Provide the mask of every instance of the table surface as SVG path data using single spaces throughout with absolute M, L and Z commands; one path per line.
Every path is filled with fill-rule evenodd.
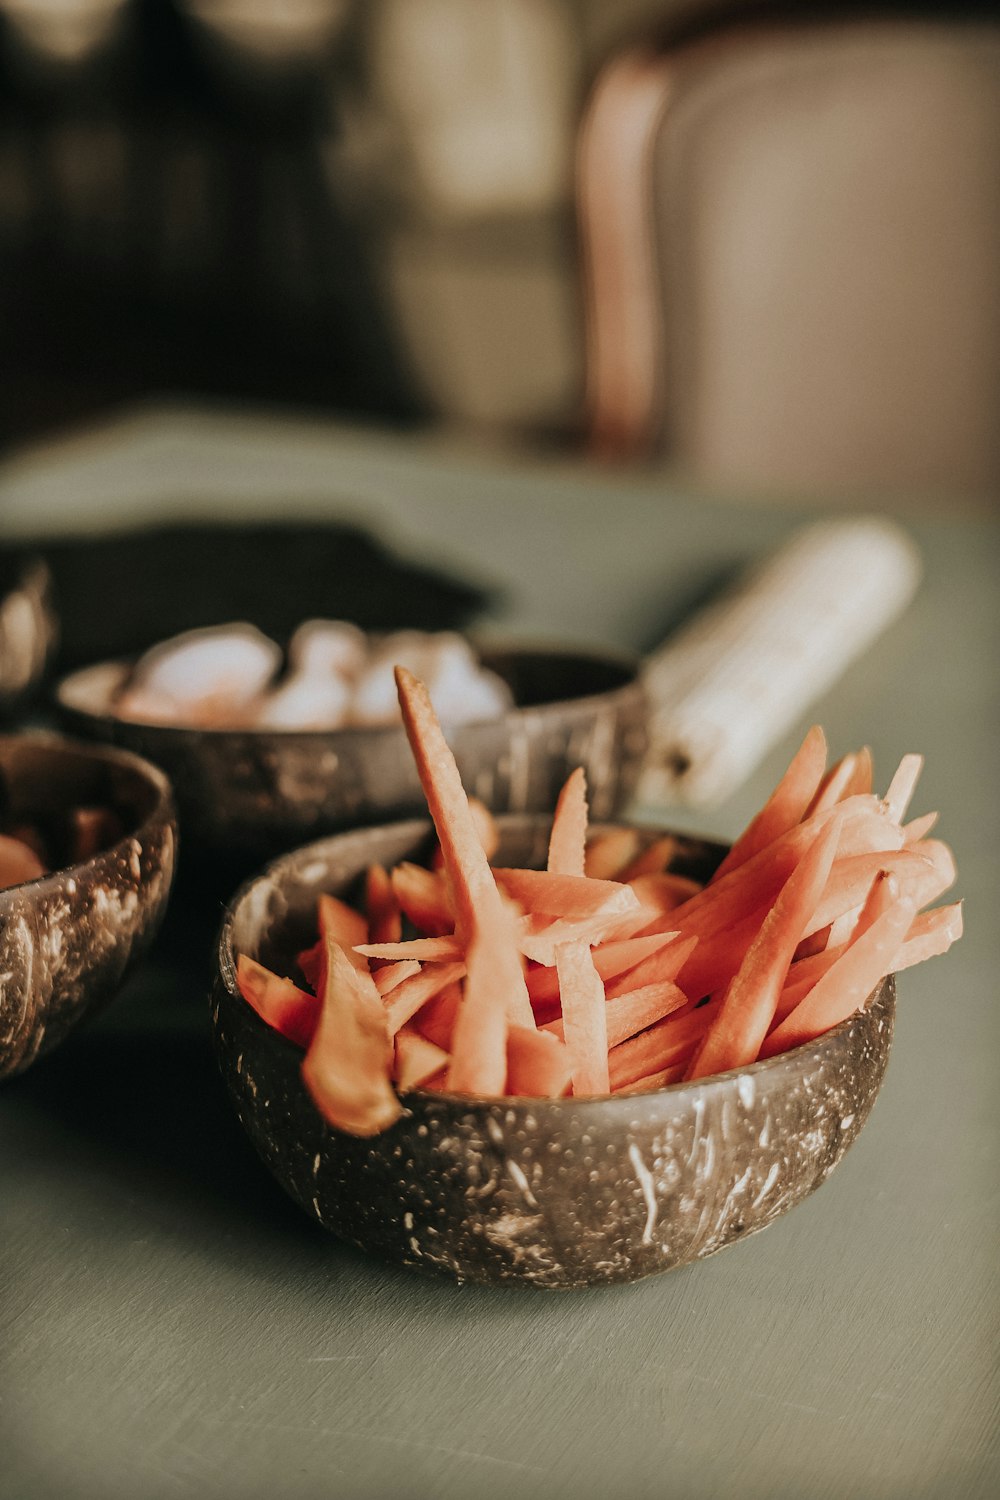
M 389 1268 L 339 1244 L 305 1218 L 263 1172 L 229 1113 L 209 1050 L 206 996 L 215 913 L 176 905 L 153 955 L 105 1017 L 2 1091 L 0 1116 L 0 1494 L 21 1500 L 181 1496 L 344 1500 L 641 1497 L 974 1497 L 999 1494 L 997 1344 L 998 931 L 996 760 L 999 524 L 989 513 L 949 516 L 942 507 L 909 521 L 927 571 L 917 601 L 814 709 L 837 753 L 867 741 L 884 777 L 910 748 L 928 756 L 916 811 L 936 807 L 958 858 L 968 933 L 951 955 L 904 974 L 888 1078 L 866 1130 L 827 1185 L 763 1234 L 694 1266 L 629 1287 L 562 1293 L 452 1286 Z M 500 590 L 492 617 L 516 631 L 647 649 L 719 575 L 778 542 L 815 511 L 696 499 L 656 474 L 628 477 L 313 424 L 177 410 L 140 415 L 0 468 L 0 535 L 17 536 L 195 515 L 353 517 L 400 550 Z M 670 810 L 673 825 L 731 837 L 769 789 L 795 744 L 781 741 L 737 795 L 713 811 Z

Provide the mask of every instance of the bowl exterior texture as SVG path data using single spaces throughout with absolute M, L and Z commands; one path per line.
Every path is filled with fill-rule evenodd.
M 866 1121 L 887 1066 L 894 1011 L 894 984 L 885 982 L 868 1008 L 814 1044 L 736 1073 L 648 1094 L 596 1099 L 488 1101 L 414 1092 L 404 1096 L 405 1114 L 387 1133 L 360 1141 L 326 1126 L 310 1100 L 300 1077 L 301 1052 L 263 1024 L 236 992 L 231 966 L 233 946 L 255 952 L 266 962 L 280 957 L 282 929 L 302 937 L 303 895 L 308 888 L 342 889 L 371 858 L 390 862 L 421 843 L 419 824 L 327 841 L 287 858 L 244 892 L 222 932 L 220 973 L 212 999 L 215 1046 L 225 1081 L 242 1124 L 265 1164 L 304 1210 L 344 1240 L 420 1271 L 443 1273 L 460 1281 L 517 1282 L 556 1289 L 635 1280 L 697 1260 L 765 1227 L 816 1189 L 836 1166 Z M 527 862 L 547 833 L 548 820 L 508 819 L 501 855 L 506 862 Z M 712 847 L 681 840 L 681 866 L 690 870 L 712 858 Z
M 18 1073 L 59 1043 L 85 1016 L 97 1013 L 113 996 L 155 934 L 165 910 L 173 876 L 176 842 L 176 824 L 168 784 L 157 770 L 121 753 L 71 745 L 54 737 L 27 737 L 36 774 L 40 763 L 50 763 L 61 783 L 60 796 L 75 782 L 86 797 L 94 795 L 95 775 L 107 790 L 109 802 L 124 814 L 141 809 L 130 831 L 112 847 L 86 861 L 27 884 L 0 891 L 0 1077 Z M 0 747 L 0 763 L 5 759 L 10 740 Z
M 314 731 L 205 731 L 126 722 L 105 711 L 110 690 L 125 674 L 105 665 L 76 673 L 59 688 L 60 712 L 69 731 L 127 748 L 163 767 L 175 788 L 185 845 L 228 858 L 264 859 L 333 831 L 423 814 L 425 801 L 403 727 Z M 527 652 L 508 652 L 497 662 L 516 689 L 523 678 L 534 703 L 482 722 L 447 729 L 466 789 L 498 812 L 540 811 L 553 806 L 561 786 L 576 764 L 586 768 L 594 818 L 609 818 L 627 803 L 636 786 L 647 744 L 647 705 L 643 687 L 620 663 Z M 576 697 L 544 702 L 547 689 L 555 700 L 569 681 L 581 689 Z

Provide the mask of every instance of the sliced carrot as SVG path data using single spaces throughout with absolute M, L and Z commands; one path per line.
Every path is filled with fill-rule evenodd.
M 855 762 L 851 778 L 843 793 L 842 800 L 854 795 L 869 795 L 873 793 L 874 769 L 872 753 L 869 747 L 864 746 L 855 754 Z
M 669 873 L 669 866 L 677 851 L 677 838 L 672 835 L 666 835 L 656 839 L 636 855 L 620 872 L 618 878 L 627 883 L 649 874 Z
M 317 995 L 321 991 L 325 967 L 325 943 L 321 937 L 314 945 L 298 953 L 296 957 L 296 963 L 305 980 Z
M 419 974 L 405 980 L 389 994 L 384 1004 L 389 1034 L 394 1035 L 399 1028 L 413 1018 L 422 1006 L 455 980 L 461 978 L 465 972 L 465 965 L 460 962 L 451 964 L 430 965 L 422 969 Z
M 609 1093 L 608 1042 L 604 985 L 594 966 L 589 946 L 584 942 L 572 942 L 556 949 L 556 963 L 561 997 L 563 1033 L 572 1068 L 572 1090 L 574 1095 L 593 1095 Z
M 373 864 L 366 874 L 365 903 L 368 929 L 365 940 L 371 944 L 380 944 L 398 942 L 402 935 L 402 913 L 388 873 L 382 865 Z
M 576 919 L 615 914 L 624 914 L 634 909 L 639 902 L 628 886 L 609 880 L 524 869 L 496 868 L 493 873 L 499 887 L 528 913 L 559 918 Z
M 714 999 L 697 1009 L 680 1015 L 670 1015 L 646 1030 L 612 1048 L 609 1054 L 609 1075 L 612 1091 L 616 1091 L 650 1074 L 671 1066 L 688 1057 L 696 1044 L 701 1040 L 719 1009 L 720 999 Z
M 395 1036 L 394 1078 L 398 1089 L 404 1091 L 419 1087 L 449 1064 L 448 1052 L 416 1031 L 404 1026 Z
M 640 834 L 634 829 L 621 827 L 608 829 L 594 835 L 588 842 L 585 855 L 584 873 L 592 878 L 607 879 L 616 879 L 636 856 L 640 842 Z
M 571 1064 L 569 1052 L 560 1040 L 547 1032 L 515 1026 L 510 1026 L 507 1037 L 507 1093 L 513 1096 L 559 1098 L 568 1092 L 571 1078 Z
M 568 777 L 559 794 L 551 829 L 548 849 L 547 868 L 550 873 L 581 876 L 585 874 L 585 857 L 588 811 L 585 771 L 579 766 Z
M 608 999 L 604 1010 L 607 1048 L 613 1047 L 642 1031 L 656 1022 L 688 1005 L 689 999 L 678 986 L 668 981 L 652 983 Z M 564 1019 L 558 1018 L 540 1028 L 559 1038 L 564 1038 Z
M 499 846 L 500 840 L 499 828 L 492 813 L 482 801 L 474 796 L 468 796 L 468 803 L 471 817 L 476 827 L 482 847 L 488 859 L 492 859 Z M 430 862 L 432 868 L 436 870 L 444 868 L 444 858 L 440 843 L 434 849 Z
M 421 964 L 415 959 L 384 963 L 373 971 L 373 978 L 380 995 L 385 996 L 405 980 L 420 972 Z
M 676 935 L 671 933 L 658 933 L 643 936 L 606 942 L 594 947 L 592 954 L 595 966 L 601 978 L 607 982 L 625 974 L 644 960 L 667 946 Z M 526 977 L 530 997 L 534 1006 L 540 1003 L 559 999 L 558 976 L 554 968 L 539 967 L 530 971 Z M 690 940 L 691 948 L 696 940 Z
M 394 962 L 414 960 L 421 962 L 452 962 L 463 957 L 463 945 L 452 935 L 430 937 L 420 937 L 395 943 L 375 944 L 360 944 L 356 951 L 365 956 Z
M 883 870 L 896 874 L 905 889 L 911 884 L 921 887 L 933 878 L 933 867 L 915 850 L 899 850 L 857 855 L 835 860 L 825 887 L 807 924 L 807 936 L 827 926 L 845 914 L 860 908 L 866 897 L 873 879 Z
M 393 1054 L 384 1005 L 369 974 L 361 973 L 341 946 L 331 938 L 327 940 L 326 973 L 319 1022 L 302 1065 L 302 1075 L 311 1096 L 322 1116 L 334 1127 L 359 1136 L 370 1136 L 390 1127 L 403 1112 L 390 1080 Z
M 844 953 L 818 981 L 806 997 L 764 1041 L 758 1054 L 764 1058 L 812 1040 L 848 1017 L 863 1005 L 880 982 L 892 969 L 915 913 L 914 903 L 904 897 L 875 921 L 868 931 L 847 947 Z
M 718 1016 L 713 1022 L 687 1074 L 692 1080 L 746 1065 L 754 1061 L 767 1034 L 794 951 L 828 877 L 839 838 L 839 828 L 833 822 L 818 834 L 782 889 L 724 997 Z
M 705 938 L 692 937 L 696 947 L 676 976 L 678 984 L 692 998 L 697 1000 L 725 988 L 735 975 L 763 922 L 767 907 L 763 904 L 726 930 Z
M 391 873 L 391 882 L 394 895 L 403 913 L 419 932 L 433 936 L 453 933 L 455 923 L 447 883 L 442 873 L 428 870 L 411 862 L 400 862 Z
M 495 962 L 495 935 L 480 930 L 473 938 L 468 951 L 467 963 L 468 971 L 462 1001 L 457 1010 L 452 1036 L 452 1053 L 448 1071 L 447 1087 L 452 1092 L 488 1096 L 504 1094 L 507 1074 L 508 987 Z
M 680 974 L 686 971 L 686 966 L 699 942 L 696 936 L 685 936 L 674 934 L 669 942 L 656 952 L 645 958 L 625 973 L 618 975 L 607 986 L 608 999 L 615 998 L 618 994 L 650 984 L 669 982 L 676 983 Z M 600 950 L 595 950 L 595 961 L 602 972 L 599 956 Z
M 641 1078 L 632 1083 L 613 1089 L 614 1094 L 635 1094 L 655 1091 L 679 1082 L 683 1080 L 686 1064 L 682 1061 Z
M 364 916 L 339 898 L 323 892 L 318 899 L 318 922 L 321 941 L 325 944 L 332 940 L 348 953 L 349 960 L 361 973 L 368 974 L 369 970 L 367 959 L 353 951 L 354 945 L 366 942 L 368 935 L 368 926 Z
M 302 990 L 290 980 L 277 975 L 246 955 L 240 954 L 237 960 L 237 983 L 241 994 L 267 1024 L 300 1047 L 305 1048 L 309 1045 L 319 1020 L 320 1002 L 316 996 Z
M 905 815 L 923 767 L 924 759 L 922 755 L 909 753 L 903 756 L 891 781 L 884 800 L 888 816 L 896 823 L 901 823 Z
M 914 845 L 924 838 L 935 826 L 940 815 L 935 811 L 917 818 L 902 826 L 902 830 L 904 838 L 904 846 Z
M 916 916 L 895 960 L 894 970 L 898 972 L 946 952 L 950 946 L 963 935 L 963 905 L 959 902 L 920 913 Z
M 697 894 L 703 888 L 701 883 L 683 876 L 668 872 L 640 874 L 627 882 L 641 903 L 655 908 L 664 913 L 670 912 Z
M 848 752 L 828 771 L 821 781 L 816 793 L 806 812 L 806 816 L 811 816 L 828 810 L 837 804 L 848 793 L 848 789 L 852 786 L 858 759 L 857 752 Z
M 416 1029 L 429 1040 L 434 1042 L 444 1050 L 450 1053 L 455 1020 L 463 995 L 462 985 L 459 980 L 449 984 L 420 1008 L 410 1024 L 411 1029 Z
M 579 920 L 563 919 L 552 920 L 528 916 L 522 918 L 519 927 L 519 950 L 532 961 L 551 967 L 555 964 L 555 955 L 558 946 L 582 941 L 589 946 L 606 939 L 635 935 L 636 931 L 648 925 L 651 919 L 648 909 L 641 907 L 628 887 L 622 887 L 633 904 L 633 910 L 620 913 L 613 912 Z
M 766 803 L 735 842 L 715 873 L 716 880 L 743 864 L 801 821 L 815 796 L 825 769 L 827 754 L 826 738 L 820 726 L 813 725 Z

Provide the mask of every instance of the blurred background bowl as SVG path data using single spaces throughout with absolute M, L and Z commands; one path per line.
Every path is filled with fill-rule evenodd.
M 73 732 L 126 747 L 158 763 L 174 783 L 185 847 L 236 864 L 261 860 L 332 831 L 385 821 L 424 811 L 425 803 L 403 727 L 349 728 L 333 731 L 207 730 L 140 724 L 116 718 L 111 705 L 128 669 L 127 663 L 98 663 L 63 679 L 56 696 L 64 723 Z M 637 782 L 647 744 L 645 695 L 631 660 L 615 655 L 518 648 L 480 650 L 480 660 L 510 684 L 516 708 L 498 717 L 446 729 L 466 788 L 497 812 L 539 811 L 552 807 L 565 779 L 578 764 L 586 770 L 592 816 L 607 819 L 626 804 Z
M 52 602 L 51 575 L 45 562 L 37 556 L 0 552 L 0 713 L 9 714 L 39 686 L 58 637 L 57 621 Z
M 0 1078 L 19 1072 L 61 1042 L 80 1021 L 107 1005 L 154 935 L 166 908 L 174 869 L 176 826 L 172 795 L 166 779 L 157 768 L 124 751 L 79 744 L 49 733 L 0 736 L 0 766 L 12 812 L 29 817 L 43 808 L 54 814 L 82 806 L 110 807 L 125 828 L 121 837 L 110 847 L 85 860 L 30 882 L 0 890 Z
M 820 1186 L 856 1138 L 869 1115 L 887 1066 L 895 1004 L 893 980 L 884 981 L 867 1008 L 809 1045 L 735 1072 L 646 1094 L 559 1100 L 473 1098 L 415 1091 L 403 1095 L 403 1118 L 380 1136 L 362 1140 L 332 1129 L 319 1115 L 300 1076 L 302 1052 L 265 1024 L 237 991 L 234 962 L 241 952 L 287 973 L 297 952 L 315 937 L 316 896 L 323 890 L 350 896 L 367 865 L 425 857 L 432 843 L 430 823 L 413 821 L 337 836 L 287 855 L 238 892 L 222 924 L 212 1008 L 215 1051 L 230 1098 L 253 1145 L 274 1176 L 307 1213 L 348 1242 L 414 1269 L 477 1282 L 522 1282 L 544 1288 L 633 1281 L 704 1257 L 765 1227 Z M 510 865 L 542 865 L 548 841 L 549 817 L 501 817 L 498 861 Z M 705 879 L 723 854 L 719 845 L 679 837 L 673 869 Z M 648 842 L 664 831 L 643 829 Z

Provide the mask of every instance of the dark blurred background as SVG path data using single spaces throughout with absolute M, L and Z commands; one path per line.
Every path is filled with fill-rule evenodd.
M 665 453 L 709 484 L 990 489 L 1000 472 L 1000 171 L 1000 45 L 990 6 L 899 5 L 771 8 L 752 36 L 737 24 L 759 7 L 716 10 L 676 0 L 178 0 L 0 0 L 0 443 L 6 449 L 145 396 L 209 396 L 401 424 L 441 424 L 579 447 L 596 433 L 607 457 Z M 602 292 L 602 225 L 626 214 L 611 250 L 612 274 L 632 286 L 631 247 L 653 265 L 656 298 L 630 314 L 656 333 L 657 361 L 638 426 L 598 410 L 605 374 L 595 377 L 594 298 Z M 611 165 L 581 188 L 579 144 L 596 84 L 636 47 L 676 68 L 642 134 L 633 129 L 643 94 L 622 89 L 602 116 Z M 648 195 L 648 213 L 636 222 L 618 191 L 632 176 Z M 748 115 L 716 107 L 721 90 L 748 100 Z M 625 317 L 613 300 L 596 318 L 617 329 Z M 755 402 L 784 417 L 773 437 Z M 728 43 L 704 52 L 698 34 Z

